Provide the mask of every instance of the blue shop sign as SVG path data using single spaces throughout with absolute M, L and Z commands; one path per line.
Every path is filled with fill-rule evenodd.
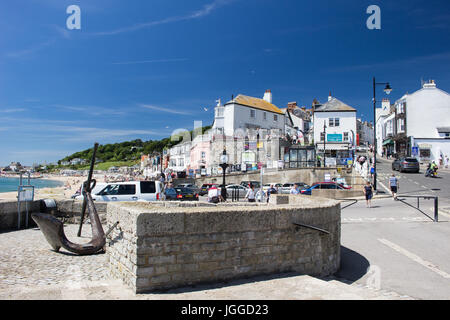
M 327 141 L 332 142 L 342 142 L 343 140 L 342 134 L 328 134 L 327 137 Z

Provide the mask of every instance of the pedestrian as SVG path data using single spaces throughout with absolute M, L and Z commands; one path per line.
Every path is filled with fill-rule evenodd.
M 277 194 L 277 190 L 275 189 L 273 184 L 271 184 L 269 189 L 268 189 L 266 193 L 267 199 L 267 203 L 269 203 L 270 195 L 273 194 Z
M 248 202 L 255 202 L 255 195 L 254 186 L 251 184 L 249 189 L 245 197 L 245 199 L 248 199 Z
M 450 160 L 447 154 L 445 157 L 445 168 L 448 168 L 450 163 Z
M 389 180 L 389 183 L 393 198 L 393 200 L 397 200 L 398 184 L 398 180 L 395 176 L 393 173 Z
M 442 167 L 443 165 L 443 157 L 442 152 L 439 157 L 439 167 Z
M 213 185 L 212 187 L 208 189 L 208 202 L 215 203 L 219 203 L 220 201 L 220 196 L 219 191 L 216 185 Z
M 375 168 L 373 164 L 372 165 L 370 169 L 370 173 L 372 180 L 373 178 L 374 173 L 375 175 Z
M 368 180 L 367 182 L 363 189 L 365 195 L 366 201 L 366 207 L 371 208 L 371 200 L 373 196 L 373 191 L 371 183 Z
M 293 184 L 295 185 L 291 188 L 290 193 L 291 194 L 296 195 L 300 194 L 300 192 L 298 184 Z

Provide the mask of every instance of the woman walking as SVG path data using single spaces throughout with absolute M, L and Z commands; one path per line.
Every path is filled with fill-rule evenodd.
M 368 180 L 366 186 L 364 186 L 364 192 L 366 200 L 366 207 L 371 208 L 371 200 L 373 196 L 373 190 L 370 182 Z
M 249 202 L 255 202 L 255 195 L 254 186 L 252 185 L 250 185 L 250 188 L 247 193 L 245 197 L 246 200 L 247 198 Z

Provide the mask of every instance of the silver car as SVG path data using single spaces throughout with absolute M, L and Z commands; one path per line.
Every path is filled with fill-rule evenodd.
M 250 189 L 241 185 L 234 184 L 232 185 L 227 185 L 226 187 L 227 193 L 227 197 L 232 197 L 233 193 L 234 192 L 238 192 L 240 198 L 244 198 L 249 190 Z M 256 189 L 255 190 L 256 192 Z

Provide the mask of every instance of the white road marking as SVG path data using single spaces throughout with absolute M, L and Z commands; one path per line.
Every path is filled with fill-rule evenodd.
M 388 191 L 388 193 L 391 193 L 391 190 L 387 188 L 384 184 L 378 181 L 378 185 L 379 183 L 384 189 Z
M 439 267 L 427 261 L 399 246 L 385 239 L 378 239 L 378 241 L 379 241 L 387 246 L 400 253 L 404 255 L 414 261 L 429 269 L 434 272 L 447 279 L 450 279 L 450 274 L 447 273 L 439 269 Z
M 418 185 L 420 184 L 416 181 L 413 182 Z

